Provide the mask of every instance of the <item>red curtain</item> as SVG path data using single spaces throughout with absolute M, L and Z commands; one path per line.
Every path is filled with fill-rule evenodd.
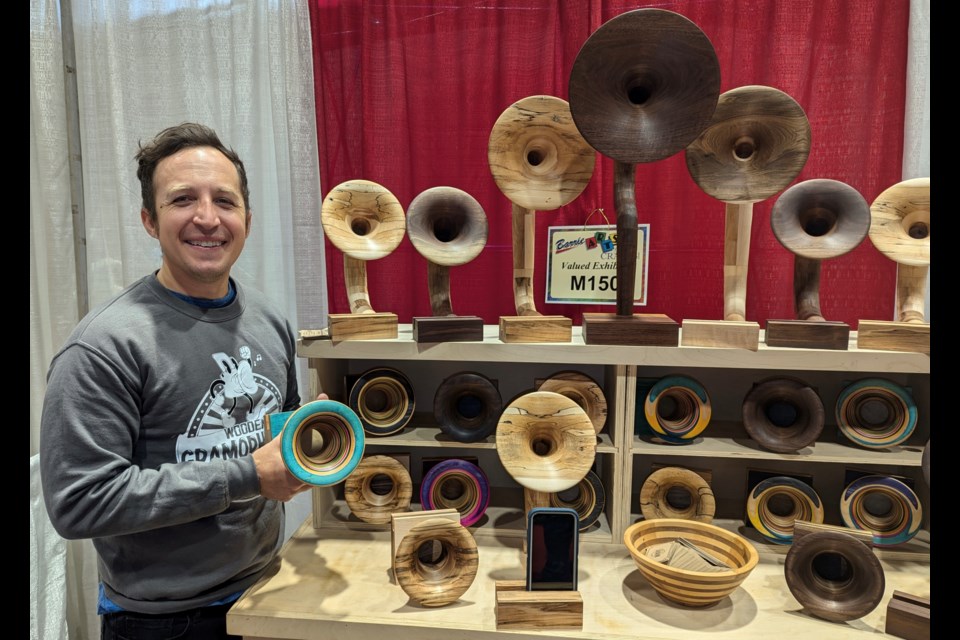
M 486 247 L 475 260 L 449 270 L 454 313 L 479 316 L 494 325 L 502 315 L 514 315 L 511 205 L 491 177 L 486 149 L 492 127 L 506 107 L 527 96 L 545 94 L 567 99 L 570 70 L 583 42 L 604 22 L 626 11 L 650 5 L 679 13 L 696 23 L 712 42 L 720 62 L 721 92 L 743 85 L 766 85 L 788 93 L 804 110 L 811 126 L 811 150 L 805 167 L 793 183 L 816 178 L 839 180 L 858 190 L 868 203 L 901 178 L 909 0 L 854 2 L 847 0 L 695 0 L 667 2 L 508 0 L 462 1 L 448 0 L 314 0 L 311 7 L 322 195 L 346 180 L 365 179 L 384 185 L 406 207 L 420 192 L 435 186 L 454 186 L 474 196 L 484 208 L 490 229 Z M 634 307 L 636 313 L 664 313 L 675 320 L 723 318 L 724 204 L 703 192 L 689 175 L 682 152 L 660 161 L 637 165 L 636 189 L 638 222 L 651 224 L 647 305 Z M 897 265 L 866 240 L 849 254 L 822 261 L 820 289 L 823 317 L 857 326 L 858 319 L 893 320 Z M 747 321 L 793 318 L 793 254 L 776 240 L 769 223 L 775 196 L 754 205 L 747 288 Z M 591 210 L 603 208 L 613 224 L 613 161 L 599 154 L 594 176 L 584 192 L 566 207 L 536 213 L 535 293 L 539 312 L 567 316 L 580 325 L 583 312 L 615 312 L 615 306 L 545 304 L 546 243 L 548 226 L 583 224 Z M 431 313 L 425 260 L 406 238 L 390 255 L 367 263 L 368 290 L 374 310 L 396 312 L 402 324 Z M 326 240 L 329 305 L 332 313 L 348 313 L 342 252 Z

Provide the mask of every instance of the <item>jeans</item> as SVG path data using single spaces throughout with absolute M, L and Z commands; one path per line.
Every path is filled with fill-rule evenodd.
M 146 614 L 126 611 L 101 615 L 101 640 L 240 640 L 240 636 L 226 634 L 226 614 L 232 603 L 222 605 L 203 607 L 186 611 L 168 614 Z

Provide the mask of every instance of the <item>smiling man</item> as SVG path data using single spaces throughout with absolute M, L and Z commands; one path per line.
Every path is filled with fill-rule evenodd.
M 283 542 L 283 503 L 308 487 L 293 476 L 282 461 L 279 437 L 265 444 L 263 417 L 269 413 L 294 410 L 300 401 L 295 372 L 295 339 L 291 326 L 260 293 L 235 281 L 229 274 L 250 232 L 252 217 L 246 173 L 242 161 L 210 128 L 190 122 L 165 129 L 136 152 L 142 195 L 141 220 L 146 231 L 160 242 L 162 265 L 85 316 L 51 363 L 42 417 L 40 453 L 43 494 L 51 522 L 64 539 L 93 538 L 101 581 L 98 600 L 102 638 L 226 638 L 225 614 L 231 605 L 269 566 Z

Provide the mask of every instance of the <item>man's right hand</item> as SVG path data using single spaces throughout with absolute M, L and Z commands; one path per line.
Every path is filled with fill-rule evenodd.
M 281 450 L 282 437 L 275 437 L 252 454 L 260 484 L 260 494 L 266 498 L 287 502 L 299 493 L 311 488 L 311 484 L 303 483 L 291 473 L 282 459 Z

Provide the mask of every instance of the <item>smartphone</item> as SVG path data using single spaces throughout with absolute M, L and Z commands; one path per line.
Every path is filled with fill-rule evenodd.
M 528 591 L 545 590 L 577 590 L 579 531 L 579 516 L 574 509 L 563 507 L 537 507 L 529 510 L 527 518 L 527 574 L 526 587 Z

